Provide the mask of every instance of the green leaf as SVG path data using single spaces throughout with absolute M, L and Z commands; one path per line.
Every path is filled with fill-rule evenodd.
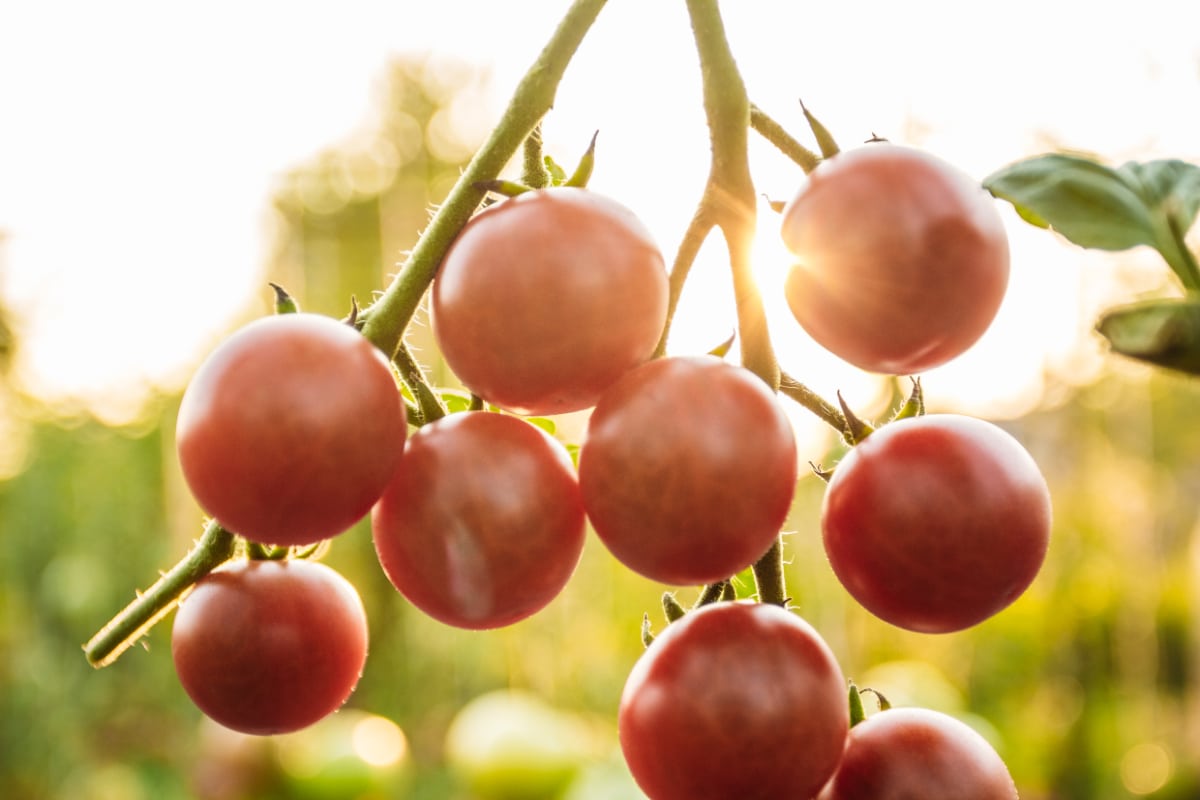
M 1200 208 L 1200 166 L 1179 160 L 1173 159 L 1142 163 L 1130 162 L 1123 165 L 1117 170 L 1130 182 L 1140 185 L 1143 198 L 1164 217 L 1170 228 L 1181 239 L 1191 227 Z
M 554 436 L 557 430 L 556 423 L 551 419 L 543 417 L 528 417 L 524 419 L 529 423 L 539 428 L 549 435 Z
M 1142 361 L 1194 375 L 1200 375 L 1200 298 L 1190 297 L 1181 299 L 1150 300 L 1113 309 L 1102 316 L 1097 325 L 1097 330 L 1109 341 L 1113 351 Z
M 1053 229 L 1075 244 L 1087 248 L 1117 251 L 1144 244 L 1154 246 L 1156 236 L 1149 203 L 1142 196 L 1140 183 L 1127 172 L 1118 171 L 1088 159 L 1068 154 L 1049 154 L 1018 162 L 996 172 L 984 180 L 983 186 L 995 196 L 1011 203 L 1022 218 L 1034 225 Z
M 1115 170 L 1083 157 L 1065 154 L 1050 154 L 1018 162 L 990 175 L 983 184 L 994 196 L 1011 202 L 1019 215 L 1034 225 L 1052 228 L 1074 243 L 1087 248 L 1116 251 L 1144 244 L 1156 249 L 1188 290 L 1200 290 L 1200 266 L 1186 247 L 1185 236 L 1200 209 L 1200 167 L 1178 160 L 1161 160 L 1142 163 L 1128 162 Z
M 442 389 L 438 393 L 447 409 L 448 413 L 455 413 L 469 410 L 471 406 L 471 395 L 467 393 L 452 389 Z

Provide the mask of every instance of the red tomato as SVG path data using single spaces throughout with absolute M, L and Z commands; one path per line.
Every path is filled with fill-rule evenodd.
M 382 566 L 394 586 L 419 609 L 445 623 L 472 630 L 506 626 L 535 613 L 556 597 L 572 575 L 580 557 L 585 537 L 585 518 L 573 465 L 563 446 L 526 421 L 499 413 L 463 412 L 447 416 L 418 430 L 410 439 L 399 469 L 372 514 L 375 547 Z
M 1051 501 L 1045 480 L 1033 459 L 1013 437 L 992 423 L 957 415 L 930 415 L 896 421 L 880 428 L 856 446 L 838 463 L 823 500 L 821 519 L 825 548 L 834 571 L 849 593 L 871 612 L 894 625 L 924 633 L 950 632 L 974 625 L 1002 610 L 1020 596 L 1036 576 L 1045 557 L 1051 522 Z
M 314 723 L 341 707 L 356 686 L 366 659 L 368 640 L 367 620 L 359 595 L 351 584 L 331 568 L 312 561 L 239 561 L 224 565 L 200 580 L 179 606 L 172 633 L 172 654 L 179 680 L 195 704 L 214 721 L 239 732 L 263 735 L 294 731 Z
M 653 353 L 665 323 L 668 290 L 663 258 L 650 233 L 630 211 L 609 198 L 581 189 L 561 187 L 531 192 L 500 202 L 476 215 L 462 231 L 443 261 L 432 288 L 432 322 L 438 343 L 450 368 L 473 392 L 499 407 L 521 414 L 557 414 L 591 407 L 609 384 Z
M 710 356 L 664 358 L 647 363 L 628 374 L 604 395 L 591 417 L 578 462 L 585 507 L 595 531 L 615 557 L 635 572 L 663 583 L 680 585 L 712 583 L 729 577 L 759 559 L 773 543 L 787 515 L 797 480 L 796 446 L 790 422 L 774 395 L 750 372 Z
M 831 780 L 817 800 L 911 800 L 915 798 L 945 800 L 1017 800 L 1018 794 L 1007 768 L 994 748 L 979 734 L 963 722 L 939 712 L 917 708 L 895 708 L 873 715 L 850 730 L 841 762 Z
M 722 602 L 702 607 L 669 626 L 650 646 L 636 664 L 625 685 L 618 716 L 620 742 L 627 764 L 640 787 L 654 800 L 730 800 L 734 798 L 811 798 L 833 773 L 841 756 L 849 722 L 845 680 L 835 657 L 816 631 L 806 621 L 775 605 Z
M 177 421 L 177 449 L 184 476 L 201 507 L 229 530 L 260 542 L 279 545 L 307 545 L 343 532 L 366 514 L 385 487 L 402 455 L 407 428 L 405 409 L 390 367 L 380 352 L 352 328 L 327 317 L 310 314 L 290 314 L 261 318 L 233 334 L 210 355 L 194 376 L 184 396 Z
M 783 211 L 783 242 L 797 259 L 786 280 L 785 294 L 795 318 L 814 340 L 839 357 L 867 371 L 894 374 L 916 374 L 944 363 L 966 351 L 989 328 L 1006 291 L 1009 272 L 1009 251 L 1004 227 L 990 196 L 974 181 L 947 163 L 920 151 L 888 144 L 872 144 L 823 161 Z

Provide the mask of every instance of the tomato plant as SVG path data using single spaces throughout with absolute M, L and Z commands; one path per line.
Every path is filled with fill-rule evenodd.
M 571 186 L 529 192 L 500 202 L 476 215 L 464 228 L 445 257 L 433 285 L 431 303 L 433 328 L 447 364 L 471 391 L 499 407 L 522 414 L 557 414 L 591 407 L 609 384 L 651 355 L 662 332 L 667 306 L 667 281 L 662 256 L 649 231 L 629 210 L 605 196 Z
M 796 320 L 818 342 L 834 354 L 864 370 L 892 374 L 916 374 L 945 363 L 968 349 L 989 328 L 1006 291 L 1009 272 L 1009 252 L 1005 229 L 992 200 L 978 184 L 947 163 L 919 150 L 876 142 L 821 162 L 783 211 L 782 237 L 796 261 L 786 280 L 785 295 Z
M 1030 585 L 1046 555 L 1051 519 L 1051 503 L 1045 480 L 1031 456 L 1011 435 L 989 422 L 957 415 L 937 414 L 896 421 L 881 427 L 849 451 L 835 470 L 826 492 L 820 516 L 824 542 L 832 568 L 849 593 L 872 613 L 897 626 L 921 632 L 948 632 L 972 626 L 1008 606 Z
M 941 800 L 1017 800 L 1018 794 L 1008 769 L 994 748 L 976 731 L 961 721 L 942 713 L 922 708 L 894 708 L 876 713 L 851 729 L 841 761 L 832 779 L 817 800 L 909 800 L 913 798 L 937 798 Z
M 774 541 L 790 507 L 797 476 L 795 437 L 785 412 L 763 382 L 748 371 L 709 356 L 656 359 L 627 374 L 603 396 L 591 416 L 579 460 L 579 476 L 585 507 L 596 533 L 618 560 L 644 576 L 673 585 L 712 583 L 731 576 L 761 557 Z
M 307 726 L 340 708 L 355 688 L 366 659 L 368 641 L 367 618 L 357 591 L 345 578 L 324 564 L 303 560 L 234 560 L 201 579 L 179 607 L 172 631 L 172 655 L 179 680 L 195 704 L 209 717 L 227 727 L 245 733 L 264 735 L 294 731 Z
M 388 578 L 405 597 L 424 612 L 448 624 L 477 630 L 511 624 L 541 609 L 557 595 L 573 573 L 584 544 L 585 518 L 574 468 L 564 448 L 543 431 L 519 418 L 497 413 L 468 411 L 450 415 L 420 429 L 409 439 L 400 467 L 372 513 L 375 548 Z
M 624 687 L 618 714 L 619 736 L 624 756 L 638 784 L 653 800 L 727 800 L 734 797 L 811 798 L 832 775 L 841 754 L 849 723 L 844 677 L 835 658 L 819 634 L 804 620 L 774 604 L 721 602 L 699 608 L 668 627 L 637 661 Z
M 177 450 L 185 479 L 201 507 L 228 529 L 252 540 L 275 545 L 307 545 L 342 532 L 365 515 L 385 487 L 401 457 L 407 429 L 406 412 L 391 369 L 383 355 L 352 328 L 327 317 L 310 314 L 287 314 L 256 320 L 229 337 L 201 365 L 184 394 L 177 422 Z

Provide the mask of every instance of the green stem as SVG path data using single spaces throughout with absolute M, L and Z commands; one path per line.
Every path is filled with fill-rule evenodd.
M 539 121 L 525 139 L 523 146 L 523 163 L 521 183 L 532 189 L 544 188 L 550 184 L 550 176 L 546 169 L 543 155 L 541 123 Z
M 777 536 L 770 548 L 752 566 L 752 571 L 757 589 L 760 602 L 786 607 L 789 599 L 786 592 L 782 551 L 781 538 Z
M 182 595 L 202 577 L 230 559 L 234 553 L 235 537 L 214 521 L 209 522 L 199 541 L 189 554 L 114 617 L 84 645 L 85 656 L 91 665 L 98 668 L 109 665 L 138 640 L 155 624 L 174 608 Z
M 399 370 L 401 379 L 410 390 L 415 398 L 421 418 L 421 424 L 427 424 L 443 417 L 448 413 L 446 406 L 428 382 L 420 365 L 404 340 L 399 343 L 393 356 L 393 361 Z
M 379 299 L 361 313 L 363 334 L 390 357 L 397 349 L 404 333 L 448 248 L 486 194 L 477 184 L 497 177 L 531 132 L 553 105 L 558 86 L 569 62 L 607 0 L 574 0 L 555 32 L 517 87 L 501 119 L 484 144 L 471 160 L 415 245 L 392 282 Z
M 821 397 L 804 384 L 784 372 L 781 376 L 780 392 L 811 412 L 843 436 L 847 436 L 848 428 L 847 420 L 838 408 Z
M 1190 293 L 1200 292 L 1200 268 L 1195 257 L 1187 248 L 1185 238 L 1186 231 L 1180 230 L 1173 217 L 1167 219 L 1167 231 L 1156 238 L 1158 244 L 1157 248 L 1170 268 L 1180 279 L 1186 290 Z
M 802 168 L 805 173 L 810 173 L 821 162 L 821 157 L 801 144 L 793 137 L 776 121 L 756 105 L 750 104 L 750 125 L 756 132 L 786 156 Z
M 751 113 L 745 86 L 729 46 L 717 0 L 686 0 L 701 68 L 705 112 L 709 125 L 712 156 L 709 178 L 701 202 L 702 207 L 720 227 L 727 246 L 732 274 L 743 366 L 757 374 L 774 390 L 779 386 L 779 369 L 767 329 L 765 312 L 760 292 L 752 272 L 751 255 L 755 229 L 757 200 L 749 168 L 748 135 Z
M 706 205 L 702 202 L 696 210 L 677 251 L 670 270 L 669 282 L 668 308 L 664 328 L 654 354 L 656 358 L 665 355 L 670 332 L 676 311 L 686 280 L 702 246 L 715 224 Z

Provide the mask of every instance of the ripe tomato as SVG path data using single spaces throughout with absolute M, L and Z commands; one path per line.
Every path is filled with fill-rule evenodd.
M 350 327 L 327 317 L 310 314 L 290 314 L 261 318 L 233 334 L 210 355 L 194 376 L 184 396 L 177 421 L 177 449 L 184 476 L 201 507 L 229 530 L 260 542 L 279 545 L 308 545 L 344 531 L 367 513 L 388 482 L 402 454 L 407 428 L 405 408 L 389 365 L 379 351 Z
M 294 731 L 309 725 L 340 708 L 356 686 L 366 659 L 368 640 L 366 616 L 358 593 L 346 579 L 324 564 L 304 560 L 276 561 L 241 560 L 224 565 L 200 580 L 179 606 L 172 632 L 172 654 L 179 680 L 195 704 L 215 722 L 244 733 L 264 735 Z
M 465 227 L 445 257 L 432 287 L 432 322 L 437 341 L 450 368 L 473 392 L 501 408 L 521 414 L 557 414 L 591 407 L 609 384 L 652 354 L 665 323 L 668 289 L 663 259 L 650 233 L 628 209 L 605 197 L 586 190 L 560 187 L 526 193 L 498 203 L 476 215 Z
M 873 144 L 835 156 L 819 166 L 783 211 L 782 240 L 797 260 L 787 276 L 785 294 L 795 318 L 814 340 L 839 357 L 863 369 L 877 373 L 914 374 L 936 367 L 965 352 L 988 328 L 1006 292 L 1009 272 L 1009 251 L 1005 230 L 991 198 L 978 184 L 948 164 L 921 151 L 888 144 Z
M 710 356 L 660 358 L 628 373 L 603 396 L 591 416 L 579 458 L 579 476 L 585 507 L 596 533 L 616 558 L 639 574 L 664 583 L 678 585 L 712 583 L 729 577 L 759 559 L 773 543 L 788 513 L 797 477 L 796 449 L 792 425 L 771 391 L 751 372 Z
M 895 625 L 919 632 L 949 632 L 975 625 L 1011 604 L 1030 585 L 1045 558 L 1051 522 L 1051 501 L 1045 480 L 1031 456 L 1012 436 L 990 422 L 946 413 L 900 420 L 881 427 L 853 448 L 837 466 L 825 494 L 821 514 L 824 545 L 835 574 L 851 595 L 872 613 Z
M 895 708 L 873 715 L 850 730 L 841 762 L 831 781 L 820 794 L 818 800 L 909 800 L 913 798 L 936 798 L 940 800 L 1017 800 L 1018 794 L 1008 769 L 994 748 L 979 734 L 963 722 L 942 713 L 920 708 Z
M 423 427 L 411 437 L 400 466 L 372 513 L 375 548 L 383 569 L 397 589 L 418 608 L 444 623 L 470 629 L 485 629 L 511 624 L 540 610 L 558 594 L 569 579 L 581 555 L 585 533 L 585 517 L 573 465 L 564 448 L 544 432 L 521 419 L 497 413 L 461 411 Z
M 719 603 L 702 607 L 669 626 L 642 655 L 627 680 L 618 713 L 620 743 L 629 768 L 642 790 L 655 800 L 729 800 L 733 798 L 810 798 L 829 780 L 841 756 L 849 722 L 845 680 L 835 657 L 816 631 L 805 621 L 778 606 L 752 603 Z

